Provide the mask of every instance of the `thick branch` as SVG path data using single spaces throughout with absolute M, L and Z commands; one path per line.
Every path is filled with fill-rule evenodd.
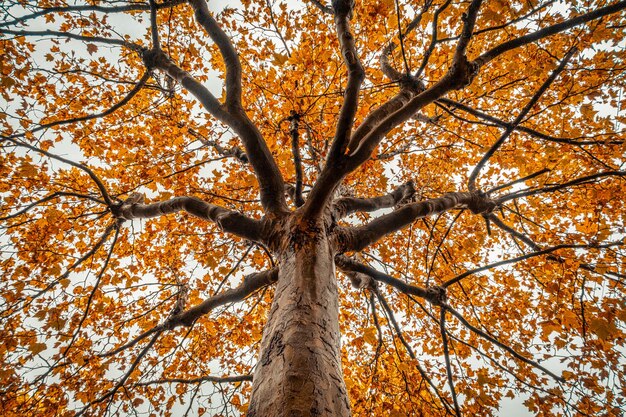
M 427 289 L 405 283 L 405 282 L 377 270 L 371 267 L 358 262 L 344 255 L 335 255 L 335 264 L 341 271 L 365 274 L 377 281 L 385 283 L 406 294 L 414 295 L 421 298 L 427 299 L 431 298 L 428 289 Z
M 194 216 L 214 222 L 224 231 L 257 242 L 263 242 L 263 222 L 249 218 L 241 213 L 225 209 L 221 207 L 203 201 L 195 197 L 183 196 L 185 197 L 176 197 L 166 201 L 149 204 L 141 204 L 137 202 L 125 202 L 111 210 L 117 218 L 124 220 L 129 220 L 141 218 L 151 218 L 180 211 L 184 211 Z
M 207 88 L 188 73 L 175 64 L 161 51 L 149 51 L 144 53 L 144 60 L 147 66 L 161 69 L 178 82 L 195 97 L 199 100 L 205 109 L 215 117 L 233 129 L 239 136 L 243 143 L 246 150 L 246 155 L 252 166 L 259 182 L 261 202 L 264 208 L 271 213 L 283 213 L 287 211 L 284 195 L 284 183 L 278 167 L 259 130 L 247 116 L 241 107 L 236 104 L 227 111 Z
M 252 375 L 239 375 L 219 377 L 210 375 L 208 376 L 200 377 L 188 379 L 180 378 L 166 378 L 162 379 L 136 383 L 134 386 L 144 386 L 164 384 L 174 383 L 193 384 L 200 384 L 204 382 L 209 382 L 221 384 L 222 383 L 233 383 L 242 382 L 246 381 L 251 382 L 253 377 Z
M 299 131 L 298 133 L 300 115 L 292 110 L 290 117 L 288 119 L 290 122 L 289 131 L 291 139 L 291 144 L 295 170 L 295 185 L 294 194 L 293 198 L 297 208 L 303 205 L 304 201 L 302 193 L 303 189 L 303 178 L 302 159 L 299 146 Z
M 226 89 L 226 106 L 231 110 L 236 107 L 240 109 L 241 103 L 241 63 L 232 43 L 226 34 L 220 27 L 209 11 L 208 6 L 205 0 L 190 0 L 189 2 L 194 10 L 196 20 L 204 29 L 218 47 L 225 63 L 226 71 L 225 87 Z
M 501 44 L 484 53 L 473 62 L 480 67 L 481 67 L 498 56 L 508 51 L 558 33 L 582 24 L 602 17 L 611 14 L 618 12 L 626 7 L 626 1 L 622 1 L 611 5 L 599 8 L 593 11 L 537 31 Z
M 241 301 L 258 290 L 272 284 L 278 280 L 278 268 L 274 268 L 267 271 L 251 274 L 245 277 L 242 283 L 238 287 L 230 289 L 206 299 L 201 303 L 175 316 L 171 317 L 165 325 L 166 328 L 173 328 L 182 325 L 190 327 L 200 317 L 207 314 L 216 307 L 230 303 Z
M 192 326 L 197 319 L 202 316 L 207 314 L 217 307 L 230 303 L 241 301 L 258 290 L 272 284 L 278 280 L 278 267 L 273 269 L 259 273 L 254 273 L 246 276 L 240 285 L 209 297 L 199 304 L 178 314 L 170 316 L 165 322 L 144 332 L 120 347 L 99 356 L 109 357 L 117 354 L 136 345 L 138 342 L 155 333 L 159 334 L 168 329 L 172 329 L 182 326 Z
M 409 181 L 387 195 L 370 198 L 361 198 L 347 197 L 336 200 L 333 206 L 333 214 L 337 220 L 356 212 L 372 212 L 380 209 L 393 207 L 404 201 L 408 200 L 415 194 L 415 190 L 413 182 Z
M 383 237 L 404 227 L 418 219 L 458 208 L 468 208 L 475 214 L 489 213 L 496 207 L 496 203 L 492 200 L 480 193 L 452 192 L 441 197 L 405 205 L 391 213 L 382 216 L 363 226 L 340 229 L 338 239 L 344 246 L 341 251 L 359 251 L 379 240 Z
M 354 37 L 351 31 L 349 21 L 352 14 L 353 0 L 332 0 L 333 8 L 335 15 L 335 25 L 343 58 L 348 71 L 348 78 L 343 101 L 338 118 L 333 141 L 324 167 L 316 184 L 311 191 L 305 205 L 304 210 L 307 216 L 317 216 L 324 208 L 327 201 L 343 177 L 341 170 L 337 170 L 337 166 L 343 160 L 350 138 L 358 105 L 359 92 L 365 76 L 365 72 L 359 59 Z

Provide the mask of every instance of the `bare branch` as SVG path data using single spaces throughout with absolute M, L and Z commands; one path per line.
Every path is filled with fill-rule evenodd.
M 294 200 L 296 207 L 300 207 L 305 203 L 302 195 L 303 183 L 303 179 L 302 158 L 300 154 L 299 141 L 299 136 L 298 132 L 300 116 L 298 113 L 292 110 L 291 114 L 287 120 L 290 122 L 289 131 L 291 138 L 291 144 L 294 161 L 295 171 L 295 179 Z
M 151 218 L 180 211 L 184 211 L 194 216 L 214 222 L 224 231 L 257 242 L 263 241 L 264 237 L 262 232 L 263 228 L 263 222 L 249 218 L 241 213 L 225 209 L 219 206 L 205 202 L 195 197 L 183 196 L 185 197 L 176 197 L 165 201 L 149 204 L 142 204 L 138 202 L 128 201 L 116 206 L 111 210 L 116 219 L 129 220 L 141 218 Z
M 474 168 L 471 173 L 468 180 L 468 188 L 471 192 L 476 190 L 475 181 L 481 169 L 485 166 L 488 161 L 502 145 L 510 135 L 518 124 L 525 118 L 528 113 L 538 101 L 543 94 L 557 77 L 564 69 L 576 50 L 575 48 L 571 48 L 566 54 L 558 66 L 550 75 L 520 112 L 512 123 L 508 126 L 499 138 L 484 155 Z
M 346 197 L 336 200 L 333 205 L 333 213 L 336 219 L 340 219 L 356 212 L 370 212 L 385 208 L 393 207 L 403 202 L 407 201 L 415 194 L 415 190 L 413 182 L 409 181 L 387 195 L 370 198 L 362 198 Z
M 208 6 L 205 0 L 188 0 L 194 10 L 196 20 L 204 29 L 218 47 L 225 63 L 226 71 L 226 106 L 231 110 L 241 107 L 241 63 L 232 43 L 226 34 L 220 27 L 209 11 Z
M 164 378 L 162 379 L 136 383 L 132 386 L 144 386 L 175 383 L 192 384 L 200 384 L 204 382 L 209 382 L 221 384 L 226 383 L 251 382 L 253 377 L 252 375 L 236 375 L 232 376 L 226 376 L 222 377 L 212 376 L 206 376 L 189 379 L 179 378 Z
M 152 45 L 153 49 L 160 49 L 160 44 L 158 31 L 157 18 L 157 6 L 155 0 L 149 0 L 150 12 L 150 25 L 152 41 Z
M 440 197 L 405 205 L 391 213 L 381 216 L 362 226 L 354 227 L 339 228 L 339 240 L 343 246 L 342 251 L 359 251 L 377 241 L 381 238 L 402 228 L 418 219 L 454 209 L 467 207 L 475 214 L 490 213 L 498 204 L 481 193 L 452 192 Z

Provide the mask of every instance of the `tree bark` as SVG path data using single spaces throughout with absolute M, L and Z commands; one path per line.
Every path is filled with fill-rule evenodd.
M 248 413 L 249 417 L 269 417 L 322 416 L 345 417 L 351 415 L 341 364 L 340 336 L 338 320 L 338 298 L 334 265 L 333 251 L 323 226 L 294 226 L 279 251 L 279 275 L 272 307 L 263 335 L 260 354 L 253 380 L 253 389 Z

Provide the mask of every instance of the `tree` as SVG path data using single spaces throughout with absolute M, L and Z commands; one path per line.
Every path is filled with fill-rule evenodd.
M 1 209 L 2 230 L 1 415 L 147 415 L 352 416 L 494 415 L 506 397 L 517 398 L 535 415 L 618 415 L 626 404 L 624 240 L 624 114 L 620 108 L 626 72 L 626 2 L 431 0 L 296 2 L 242 0 L 241 7 L 210 10 L 205 0 L 91 1 L 84 3 L 5 1 L 0 25 L 2 98 Z

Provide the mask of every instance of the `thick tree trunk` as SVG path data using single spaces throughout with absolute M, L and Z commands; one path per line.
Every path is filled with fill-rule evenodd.
M 264 331 L 259 359 L 254 375 L 253 388 L 248 416 L 260 417 L 332 416 L 337 417 L 350 416 L 350 408 L 342 372 L 340 350 L 340 335 L 338 321 L 338 299 L 332 249 L 323 231 L 315 229 L 293 233 L 279 256 L 279 276 L 272 308 Z

